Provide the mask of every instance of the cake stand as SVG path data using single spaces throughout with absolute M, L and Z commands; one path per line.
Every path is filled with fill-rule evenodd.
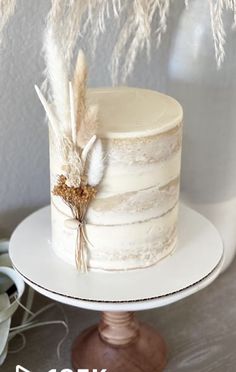
M 85 369 L 112 372 L 126 371 L 131 372 L 154 372 L 163 371 L 167 360 L 166 344 L 156 330 L 149 326 L 138 322 L 134 315 L 135 311 L 155 308 L 167 305 L 182 299 L 196 292 L 210 284 L 219 275 L 223 261 L 223 246 L 219 234 L 213 225 L 203 216 L 184 205 L 180 205 L 179 222 L 179 242 L 176 251 L 170 256 L 164 259 L 156 265 L 145 269 L 122 272 L 91 272 L 84 274 L 80 273 L 74 268 L 57 257 L 53 252 L 50 245 L 50 208 L 46 207 L 36 212 L 24 220 L 16 229 L 10 241 L 10 254 L 14 267 L 28 284 L 43 295 L 60 302 L 78 307 L 102 312 L 100 324 L 84 331 L 75 341 L 72 348 L 72 362 L 74 370 Z

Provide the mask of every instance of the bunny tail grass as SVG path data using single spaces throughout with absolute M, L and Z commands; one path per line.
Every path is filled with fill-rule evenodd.
M 105 166 L 104 157 L 101 140 L 97 139 L 93 147 L 90 152 L 90 154 L 88 158 L 88 165 L 87 170 L 88 184 L 94 187 L 95 186 L 99 184 L 103 176 Z

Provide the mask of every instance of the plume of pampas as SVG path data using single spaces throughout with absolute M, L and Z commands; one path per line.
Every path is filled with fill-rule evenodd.
M 94 187 L 98 185 L 103 177 L 105 164 L 103 151 L 102 144 L 100 139 L 97 139 L 90 153 L 88 161 L 87 172 L 88 184 Z
M 87 85 L 86 87 L 87 77 L 87 68 L 84 54 L 81 50 L 79 51 L 74 74 L 73 83 L 68 80 L 64 60 L 57 40 L 51 29 L 48 29 L 46 36 L 46 59 L 49 83 L 51 87 L 53 107 L 46 100 L 39 88 L 35 86 L 36 91 L 48 117 L 49 124 L 58 143 L 59 149 L 59 157 L 62 165 L 61 167 L 63 174 L 66 178 L 66 182 L 69 187 L 79 187 L 87 180 L 86 173 L 86 168 L 91 161 L 87 159 L 90 152 L 91 152 L 96 140 L 97 122 L 97 116 L 98 110 L 97 106 L 87 105 L 86 99 Z M 99 149 L 101 151 L 101 143 L 95 153 L 98 153 L 96 163 L 101 174 L 103 168 L 103 164 L 99 164 L 102 160 L 101 155 L 99 158 Z M 90 172 L 90 179 L 92 170 L 96 168 L 93 166 Z M 90 159 L 94 159 L 93 155 Z
M 70 81 L 69 83 L 69 91 L 70 109 L 70 118 L 71 130 L 71 134 L 72 140 L 75 146 L 76 146 L 77 142 L 77 128 L 76 121 L 75 104 L 74 95 L 72 83 Z
M 121 57 L 126 53 L 127 53 L 125 58 L 121 76 L 122 81 L 126 82 L 125 81 L 132 71 L 138 52 L 143 51 L 145 44 L 150 55 L 150 50 L 151 28 L 149 20 L 148 11 L 149 3 L 142 0 L 138 0 L 133 3 L 133 8 L 130 9 L 127 15 L 127 20 L 124 24 L 119 35 L 117 42 L 115 46 L 111 62 L 111 68 L 112 78 L 115 83 L 118 78 L 120 61 Z
M 83 148 L 92 136 L 96 134 L 97 130 L 98 122 L 97 118 L 98 114 L 98 106 L 96 105 L 92 105 L 87 108 L 83 120 L 81 120 L 81 125 L 79 131 L 78 137 L 77 138 L 77 142 L 80 147 Z
M 81 24 L 85 23 L 85 18 L 89 5 L 90 1 L 80 0 L 73 1 L 57 0 L 51 0 L 51 8 L 48 15 L 47 19 L 47 23 L 49 27 L 53 27 L 57 36 L 58 40 L 60 40 L 61 51 L 67 65 L 68 69 L 70 69 L 74 50 L 76 42 L 79 36 L 81 36 Z
M 96 134 L 97 128 L 97 111 L 98 111 L 96 106 L 87 106 L 87 99 L 86 95 L 87 91 L 87 66 L 85 57 L 83 51 L 79 50 L 75 68 L 74 72 L 73 85 L 75 105 L 75 109 L 77 141 L 77 145 L 83 149 L 90 139 Z
M 55 32 L 52 27 L 51 27 L 46 30 L 44 44 L 44 48 L 46 64 L 46 72 L 50 85 L 53 102 L 59 123 L 65 130 L 69 130 L 70 118 L 70 105 L 69 92 L 68 77 L 68 73 L 64 57 L 61 50 L 60 45 L 58 38 L 55 36 Z
M 1 45 L 3 35 L 3 31 L 11 16 L 14 14 L 16 6 L 16 0 L 0 0 L 0 43 Z
M 216 60 L 217 62 L 217 66 L 220 67 L 224 59 L 225 55 L 224 47 L 226 35 L 225 32 L 223 20 L 223 15 L 224 5 L 228 6 L 229 5 L 229 1 L 227 0 L 219 0 L 213 1 L 215 0 L 209 0 L 211 17 L 211 23 L 214 43 Z M 235 2 L 230 0 L 231 5 Z
M 166 32 L 167 26 L 167 19 L 169 12 L 170 4 L 170 0 L 163 0 L 159 1 L 159 15 L 160 19 L 158 28 L 156 29 L 156 33 L 157 47 L 159 47 L 161 42 L 161 38 L 164 33 Z M 186 6 L 186 3 L 185 4 Z
M 75 102 L 76 108 L 75 106 L 76 116 L 76 126 L 77 132 L 78 132 L 81 126 L 82 119 L 84 118 L 86 111 L 86 95 L 87 73 L 87 67 L 85 58 L 84 54 L 82 50 L 79 50 L 79 51 L 75 67 L 74 74 L 73 82 L 75 98 Z
M 87 1 L 81 0 L 74 1 L 52 0 L 52 6 L 48 20 L 49 24 L 53 24 L 61 41 L 62 48 L 69 68 L 77 39 L 87 31 L 91 36 L 92 54 L 95 54 L 98 38 L 106 29 L 107 19 L 113 17 L 119 29 L 118 36 L 116 41 L 111 59 L 111 74 L 113 82 L 116 83 L 119 75 L 124 82 L 132 71 L 136 58 L 139 52 L 144 50 L 145 45 L 148 55 L 150 52 L 150 43 L 153 32 L 156 37 L 156 46 L 159 47 L 163 35 L 166 31 L 167 27 L 167 19 L 171 6 L 171 0 L 91 0 Z M 234 25 L 236 18 L 236 0 L 208 0 L 210 5 L 210 14 L 217 66 L 221 66 L 224 59 L 224 47 L 226 39 L 223 17 L 225 9 L 231 10 L 234 15 Z M 181 0 L 186 7 L 191 7 L 191 0 Z M 160 17 L 157 25 L 153 21 L 157 19 L 156 15 Z M 124 64 L 120 64 L 121 58 L 124 58 Z

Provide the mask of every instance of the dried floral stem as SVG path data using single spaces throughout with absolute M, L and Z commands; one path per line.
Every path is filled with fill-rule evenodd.
M 73 213 L 74 218 L 75 218 L 81 222 L 84 217 L 85 212 L 87 207 L 96 194 L 96 189 L 86 184 L 79 187 L 69 186 L 66 184 L 67 179 L 64 175 L 60 175 L 58 179 L 57 185 L 54 186 L 53 193 L 55 195 L 62 197 L 66 204 L 69 205 Z
M 75 258 L 77 269 L 82 272 L 86 272 L 88 271 L 88 267 L 87 262 L 88 261 L 86 247 L 85 248 L 84 229 L 84 225 L 80 224 L 77 230 L 76 248 L 75 251 Z
M 96 189 L 86 184 L 79 187 L 69 187 L 66 182 L 67 180 L 65 176 L 61 175 L 58 179 L 58 183 L 57 184 L 52 191 L 54 195 L 59 196 L 63 199 L 65 203 L 69 206 L 72 212 L 73 218 L 78 221 L 77 235 L 76 244 L 76 261 L 77 267 L 80 271 L 85 272 L 87 271 L 87 256 L 86 243 L 88 243 L 85 232 L 84 228 L 86 212 L 90 203 L 96 194 Z

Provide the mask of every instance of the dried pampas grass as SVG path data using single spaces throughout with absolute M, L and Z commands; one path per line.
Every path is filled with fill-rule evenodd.
M 208 0 L 210 5 L 210 10 L 212 30 L 215 50 L 215 54 L 218 68 L 222 65 L 225 57 L 225 51 L 224 47 L 226 40 L 226 34 L 223 19 L 224 14 L 224 10 L 231 10 L 233 13 L 233 21 L 232 28 L 235 28 L 236 24 L 236 0 Z
M 49 24 L 53 24 L 61 41 L 62 49 L 66 59 L 69 69 L 77 39 L 86 33 L 87 31 L 91 38 L 92 54 L 95 54 L 98 37 L 106 30 L 107 19 L 112 18 L 116 21 L 119 29 L 118 36 L 116 41 L 111 59 L 111 73 L 113 82 L 116 83 L 119 75 L 122 81 L 126 80 L 128 76 L 132 71 L 138 53 L 146 49 L 149 56 L 150 52 L 150 46 L 152 35 L 156 38 L 156 46 L 159 47 L 163 35 L 166 31 L 167 27 L 168 16 L 171 9 L 171 0 L 90 0 L 86 1 L 80 0 L 74 1 L 52 0 L 51 10 L 48 19 Z M 213 37 L 216 59 L 219 68 L 224 61 L 224 47 L 226 39 L 223 17 L 225 9 L 233 12 L 235 25 L 236 13 L 236 0 L 205 0 L 209 2 L 209 15 L 211 19 Z M 191 0 L 181 0 L 186 7 L 191 7 Z M 158 23 L 154 22 L 159 18 Z M 121 57 L 122 59 L 122 68 L 121 65 Z
M 87 67 L 85 57 L 82 51 L 79 51 L 75 68 L 73 74 L 73 80 L 69 81 L 69 76 L 65 61 L 65 57 L 62 52 L 63 48 L 52 24 L 46 31 L 45 43 L 46 75 L 51 92 L 50 96 L 52 101 L 48 103 L 43 94 L 36 85 L 35 88 L 39 98 L 46 112 L 53 135 L 52 141 L 55 145 L 54 150 L 59 158 L 58 175 L 58 180 L 52 191 L 53 195 L 60 197 L 71 210 L 73 218 L 65 221 L 66 228 L 77 228 L 75 257 L 78 270 L 85 272 L 87 271 L 87 248 L 88 242 L 84 228 L 87 209 L 97 192 L 96 188 L 102 179 L 104 170 L 104 161 L 101 141 L 96 137 L 97 125 L 97 107 L 88 105 L 87 100 Z
M 59 52 L 63 55 L 65 63 L 66 70 L 70 71 L 74 52 L 78 38 L 83 37 L 87 31 L 91 39 L 91 54 L 95 55 L 97 41 L 100 35 L 106 31 L 107 24 L 107 20 L 111 18 L 115 21 L 119 30 L 117 39 L 115 43 L 111 59 L 111 76 L 114 83 L 116 83 L 119 75 L 124 83 L 132 71 L 139 51 L 146 50 L 149 57 L 150 53 L 152 34 L 156 39 L 156 46 L 159 47 L 163 34 L 166 32 L 169 13 L 171 9 L 171 0 L 68 0 L 51 0 L 51 7 L 47 19 L 47 29 L 53 29 L 57 39 L 60 43 L 59 48 Z M 231 11 L 233 14 L 233 29 L 236 24 L 236 0 L 205 0 L 209 2 L 209 15 L 211 19 L 212 30 L 217 66 L 221 66 L 225 57 L 225 49 L 226 35 L 224 23 L 224 15 L 225 11 Z M 4 29 L 9 19 L 14 13 L 16 6 L 16 0 L 0 0 L 0 45 L 1 43 Z M 49 33 L 45 44 L 48 51 L 48 63 L 50 60 L 49 48 L 51 41 Z M 191 0 L 182 0 L 182 2 L 187 8 L 191 6 Z M 63 66 L 58 66 L 59 69 Z
M 87 68 L 85 56 L 82 50 L 79 51 L 73 74 L 73 80 L 69 81 L 69 76 L 61 46 L 53 26 L 47 28 L 45 38 L 45 54 L 47 79 L 50 89 L 49 99 L 52 101 L 49 104 L 40 89 L 36 85 L 35 88 L 38 96 L 46 112 L 53 137 L 53 141 L 58 149 L 58 157 L 60 160 L 62 173 L 66 180 L 68 187 L 81 187 L 88 182 L 87 171 L 88 168 L 94 169 L 98 165 L 100 176 L 93 179 L 93 186 L 95 186 L 100 182 L 104 166 L 103 157 L 99 155 L 98 149 L 90 159 L 89 154 L 95 145 L 96 140 L 98 107 L 87 104 Z M 91 162 L 95 164 L 90 166 Z M 94 180 L 98 180 L 96 184 Z
M 96 105 L 92 105 L 87 108 L 87 109 L 84 115 L 83 120 L 81 120 L 81 125 L 79 131 L 78 141 L 78 145 L 82 148 L 84 148 L 84 147 L 90 138 L 97 132 L 98 122 L 97 118 L 98 114 L 98 106 Z
M 0 0 L 0 44 L 2 43 L 3 35 L 3 31 L 9 20 L 12 15 L 14 14 L 16 6 L 16 0 Z
M 61 126 L 63 126 L 66 131 L 69 127 L 70 119 L 69 90 L 68 79 L 68 72 L 64 57 L 61 49 L 60 42 L 56 36 L 54 29 L 51 27 L 46 30 L 44 42 L 44 47 L 46 67 L 46 73 L 48 80 L 51 94 L 57 117 L 60 122 Z
M 79 129 L 81 125 L 81 123 L 80 118 L 83 117 L 86 111 L 86 99 L 85 94 L 86 96 L 87 74 L 87 67 L 85 58 L 84 54 L 82 50 L 79 50 L 74 72 L 73 83 L 75 95 L 76 108 L 77 122 L 77 129 Z
M 72 77 L 72 81 L 69 83 L 69 74 L 67 65 L 61 42 L 58 38 L 55 28 L 51 25 L 51 27 L 47 27 L 45 35 L 44 45 L 44 49 L 46 65 L 46 78 L 49 85 L 49 96 L 52 102 L 61 130 L 71 133 L 71 137 L 75 145 L 83 148 L 92 136 L 96 134 L 97 126 L 97 108 L 94 106 L 87 106 L 87 66 L 85 57 L 83 51 L 79 50 L 77 59 Z M 50 122 L 52 117 L 47 108 L 45 102 L 37 87 L 37 92 L 46 111 Z
M 58 40 L 60 40 L 61 50 L 66 63 L 70 69 L 74 49 L 77 39 L 81 35 L 80 31 L 81 26 L 84 22 L 84 16 L 89 6 L 90 0 L 51 0 L 51 7 L 49 13 L 47 17 L 47 23 L 48 27 L 52 27 L 54 30 Z

